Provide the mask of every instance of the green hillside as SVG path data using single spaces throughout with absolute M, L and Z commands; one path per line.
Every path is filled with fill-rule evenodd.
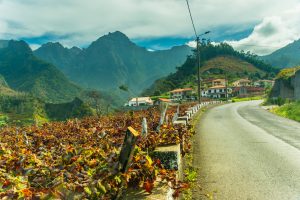
M 69 81 L 61 72 L 52 65 L 45 62 L 35 57 L 29 47 L 25 42 L 21 41 L 9 41 L 7 46 L 3 48 L 0 48 L 0 73 L 5 79 L 8 85 L 14 90 L 18 91 L 27 92 L 45 101 L 50 102 L 55 102 L 57 103 L 70 101 L 80 94 L 82 90 L 77 86 Z
M 45 104 L 45 111 L 49 119 L 57 121 L 63 121 L 67 119 L 76 118 L 81 118 L 86 116 L 90 116 L 94 115 L 94 111 L 88 105 L 78 98 L 76 98 L 71 102 L 59 104 Z
M 6 95 L 7 96 L 14 96 L 18 95 L 18 92 L 15 91 L 10 88 L 7 83 L 4 77 L 0 74 L 0 95 L 2 96 Z
M 262 79 L 267 79 L 275 77 L 275 75 L 279 70 L 274 68 L 270 65 L 264 63 L 263 61 L 259 60 L 257 56 L 248 53 L 238 52 L 233 49 L 230 45 L 223 43 L 217 45 L 213 45 L 209 43 L 202 43 L 200 48 L 201 56 L 201 79 L 212 78 L 224 78 L 225 74 L 229 80 L 235 80 L 241 78 L 249 78 L 254 80 L 264 78 Z M 177 68 L 176 72 L 164 78 L 158 80 L 149 88 L 143 92 L 143 95 L 158 95 L 177 88 L 184 87 L 195 87 L 197 80 L 196 54 L 188 57 L 186 61 L 181 67 Z
M 73 68 L 73 60 L 80 54 L 82 50 L 76 47 L 71 48 L 71 49 L 63 47 L 60 43 L 57 42 L 55 43 L 50 42 L 43 45 L 38 49 L 34 51 L 34 55 L 41 59 L 53 64 L 54 65 L 67 75 L 68 75 Z
M 77 98 L 72 101 L 67 103 L 57 104 L 46 103 L 41 100 L 27 94 L 21 94 L 10 96 L 0 95 L 0 126 L 7 125 L 5 124 L 22 126 L 25 125 L 38 124 L 40 125 L 46 122 L 53 121 L 61 121 L 72 118 L 82 118 L 82 117 L 94 115 L 93 109 L 87 104 Z
M 299 66 L 300 64 L 300 40 L 298 40 L 276 51 L 271 54 L 266 56 L 262 56 L 262 59 L 266 62 L 276 67 L 285 68 Z
M 221 70 L 226 71 L 229 73 L 241 73 L 241 75 L 245 73 L 261 73 L 259 74 L 263 75 L 267 74 L 263 71 L 259 69 L 252 64 L 239 58 L 232 56 L 218 56 L 218 57 L 208 60 L 201 69 L 201 73 L 204 73 L 208 71 L 213 71 L 213 69 L 217 69 Z

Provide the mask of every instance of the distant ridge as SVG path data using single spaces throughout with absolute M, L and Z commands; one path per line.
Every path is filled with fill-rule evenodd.
M 120 85 L 127 85 L 132 93 L 138 93 L 149 86 L 157 79 L 167 75 L 175 71 L 177 67 L 184 63 L 188 55 L 192 54 L 192 48 L 185 45 L 176 47 L 169 50 L 156 51 L 152 52 L 142 47 L 137 46 L 123 32 L 117 31 L 103 36 L 94 41 L 85 49 L 81 50 L 77 48 L 68 49 L 57 43 L 46 44 L 42 46 L 34 52 L 36 56 L 53 64 L 63 71 L 66 76 L 81 86 L 87 88 L 91 88 L 108 91 L 117 90 Z
M 300 64 L 300 39 L 276 51 L 269 55 L 260 57 L 264 60 L 264 61 L 274 66 L 274 67 L 285 68 L 299 66 Z
M 0 49 L 0 73 L 4 78 L 9 87 L 16 91 L 20 91 L 30 93 L 35 96 L 39 98 L 48 102 L 57 102 L 55 103 L 71 101 L 81 92 L 81 88 L 70 82 L 65 76 L 65 75 L 52 65 L 35 57 L 32 51 L 28 45 L 23 41 L 14 41 L 12 40 L 8 42 L 6 47 Z

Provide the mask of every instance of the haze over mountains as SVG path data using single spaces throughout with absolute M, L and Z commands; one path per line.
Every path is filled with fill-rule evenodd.
M 187 55 L 192 54 L 192 48 L 185 45 L 176 47 L 169 50 L 156 51 L 152 52 L 131 42 L 129 38 L 123 33 L 118 31 L 108 34 L 91 43 L 87 48 L 82 50 L 76 47 L 69 49 L 64 47 L 58 43 L 48 43 L 42 46 L 34 52 L 36 56 L 55 65 L 69 78 L 81 86 L 87 88 L 92 88 L 100 90 L 111 91 L 117 90 L 120 85 L 124 85 L 128 86 L 130 91 L 137 94 L 151 85 L 154 81 L 171 73 L 175 72 L 176 68 L 185 62 Z
M 264 61 L 276 67 L 284 68 L 291 67 L 299 66 L 300 64 L 300 40 L 298 40 L 276 51 L 269 55 L 260 57 L 264 60 Z

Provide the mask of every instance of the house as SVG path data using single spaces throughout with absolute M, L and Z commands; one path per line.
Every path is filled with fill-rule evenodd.
M 154 105 L 160 105 L 162 103 L 171 103 L 173 102 L 169 99 L 163 98 L 158 98 L 154 103 Z
M 253 85 L 256 87 L 265 87 L 263 88 L 273 87 L 274 86 L 274 82 L 276 81 L 270 80 L 257 80 L 259 81 L 255 81 Z
M 230 88 L 228 88 L 224 86 L 215 86 L 208 88 L 206 92 L 205 91 L 206 97 L 215 99 L 218 98 L 226 98 L 230 96 L 232 92 L 232 89 Z M 226 90 L 227 88 L 227 92 Z
M 212 83 L 214 79 L 215 81 L 215 78 L 208 78 L 201 81 L 202 88 L 203 87 L 207 88 L 208 87 L 212 87 Z
M 251 81 L 248 79 L 241 79 L 239 80 L 238 80 L 232 83 L 233 86 L 236 87 L 246 87 L 251 85 Z
M 212 87 L 217 86 L 226 86 L 226 81 L 227 83 L 226 79 L 216 79 L 212 80 L 212 85 L 211 83 Z
M 134 97 L 136 98 L 132 98 L 129 102 L 124 105 L 126 106 L 152 106 L 153 104 L 153 100 L 149 97 Z
M 208 90 L 202 89 L 201 92 L 201 97 L 208 97 Z
M 209 78 L 202 80 L 201 85 L 205 88 L 216 86 L 226 86 L 226 83 L 229 82 L 225 79 L 224 79 Z
M 190 100 L 194 97 L 192 97 L 193 89 L 191 88 L 182 88 L 184 89 L 179 88 L 181 89 L 176 89 L 172 91 L 170 91 L 170 98 L 176 100 Z
M 233 95 L 235 96 L 242 97 L 246 97 L 259 96 L 264 95 L 265 91 L 266 90 L 262 87 L 246 86 L 248 87 L 245 86 L 241 87 L 235 87 L 233 90 Z

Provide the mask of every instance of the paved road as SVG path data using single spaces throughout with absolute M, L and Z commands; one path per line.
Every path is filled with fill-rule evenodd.
M 260 101 L 252 101 L 229 104 L 213 108 L 206 113 L 199 123 L 194 146 L 194 166 L 199 169 L 199 184 L 202 188 L 198 187 L 194 193 L 194 199 L 208 199 L 203 194 L 211 194 L 215 199 L 226 200 L 286 200 L 300 200 L 300 123 L 296 122 L 276 116 L 266 111 L 259 107 Z

